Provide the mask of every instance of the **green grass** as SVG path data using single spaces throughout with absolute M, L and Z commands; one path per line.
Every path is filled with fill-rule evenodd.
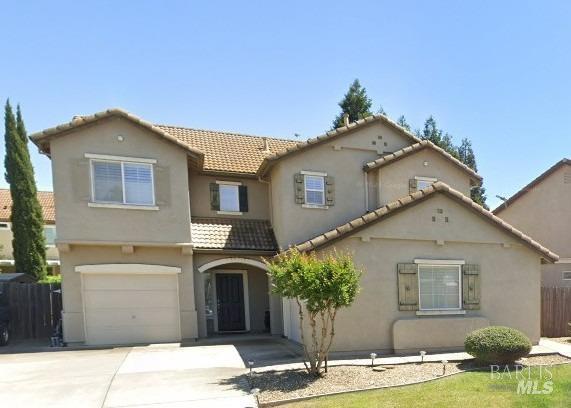
M 464 408 L 491 407 L 571 407 L 571 364 L 565 364 L 549 368 L 553 376 L 553 393 L 545 395 L 518 395 L 516 391 L 518 382 L 513 371 L 511 380 L 504 375 L 501 380 L 491 380 L 489 372 L 469 372 L 423 384 L 378 390 L 351 393 L 313 399 L 287 405 L 291 408 L 326 407 L 460 407 Z M 532 369 L 532 379 L 539 379 L 539 369 Z M 538 390 L 542 390 L 545 378 L 539 382 Z

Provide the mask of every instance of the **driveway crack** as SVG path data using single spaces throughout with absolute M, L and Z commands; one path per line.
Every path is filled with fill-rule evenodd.
M 106 390 L 105 393 L 101 407 L 102 408 L 104 408 L 108 397 L 109 392 L 119 370 L 120 370 L 128 356 L 134 348 L 130 348 L 128 352 L 125 355 L 121 362 L 118 366 L 110 380 Z

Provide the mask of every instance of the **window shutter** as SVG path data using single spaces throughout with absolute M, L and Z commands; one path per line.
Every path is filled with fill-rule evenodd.
M 211 210 L 218 211 L 220 210 L 220 198 L 219 185 L 216 183 L 210 183 L 210 198 Z
M 248 212 L 248 201 L 247 186 L 241 185 L 239 187 L 239 211 L 242 212 Z
M 294 175 L 294 186 L 295 200 L 296 204 L 304 204 L 305 202 L 305 183 L 303 174 L 299 173 L 298 173 Z
M 328 206 L 332 206 L 334 205 L 335 197 L 335 191 L 334 178 L 331 176 L 326 176 L 324 182 L 325 180 L 325 204 Z
M 419 310 L 418 303 L 419 299 L 418 288 L 418 265 L 411 263 L 400 263 L 397 265 L 398 277 L 398 294 L 399 310 L 406 311 L 415 310 Z
M 158 206 L 168 207 L 171 203 L 171 192 L 170 171 L 170 167 L 164 166 L 154 165 L 154 181 L 155 197 L 155 201 Z
M 90 159 L 74 159 L 71 166 L 72 188 L 73 196 L 76 201 L 85 202 L 91 201 L 91 184 L 92 182 L 90 172 Z
M 417 190 L 417 180 L 413 178 L 414 179 L 409 179 L 409 194 L 412 194 L 416 192 Z
M 462 281 L 463 293 L 463 308 L 467 310 L 475 310 L 480 309 L 480 266 L 475 264 L 466 264 L 462 266 L 463 277 Z

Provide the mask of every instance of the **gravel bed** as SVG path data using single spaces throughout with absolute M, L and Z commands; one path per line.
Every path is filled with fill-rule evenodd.
M 390 366 L 383 366 L 388 370 L 380 372 L 373 371 L 370 366 L 338 366 L 330 367 L 327 374 L 320 378 L 312 378 L 303 370 L 269 371 L 255 374 L 253 378 L 253 388 L 260 388 L 259 399 L 261 403 L 285 399 L 304 397 L 328 393 L 408 384 L 437 378 L 442 375 L 443 368 L 441 363 L 412 363 Z M 571 363 L 571 359 L 558 355 L 548 355 L 546 356 L 535 356 L 527 358 L 521 362 L 525 365 L 545 365 Z M 447 364 L 446 375 L 483 367 L 477 365 L 473 360 L 459 362 L 451 362 Z
M 559 343 L 570 345 L 571 345 L 571 337 L 561 337 L 557 338 L 550 338 L 548 339 Z

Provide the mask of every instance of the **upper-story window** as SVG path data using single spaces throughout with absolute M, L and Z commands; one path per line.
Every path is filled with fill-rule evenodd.
M 417 176 L 415 177 L 416 183 L 416 189 L 418 190 L 422 190 L 429 187 L 430 186 L 438 180 L 436 178 L 426 177 L 421 177 Z
M 97 203 L 144 206 L 154 206 L 155 202 L 154 191 L 153 168 L 154 160 L 147 160 L 143 162 L 136 161 L 136 159 L 120 160 L 95 158 L 91 158 L 92 192 L 92 202 Z
M 248 200 L 247 187 L 240 182 L 226 181 L 218 181 L 210 184 L 211 202 L 211 209 L 215 211 L 219 214 L 240 215 L 245 212 L 248 212 Z
M 325 173 L 314 171 L 308 171 L 304 170 L 294 175 L 294 184 L 295 202 L 302 205 L 305 208 L 312 208 L 327 209 L 334 204 L 334 181 L 333 177 L 329 176 Z
M 56 227 L 54 226 L 44 226 L 44 232 L 45 242 L 47 247 L 53 247 L 55 246 L 56 234 Z
M 311 205 L 325 205 L 325 180 L 324 176 L 311 175 L 308 174 L 304 175 L 305 179 L 305 203 Z

